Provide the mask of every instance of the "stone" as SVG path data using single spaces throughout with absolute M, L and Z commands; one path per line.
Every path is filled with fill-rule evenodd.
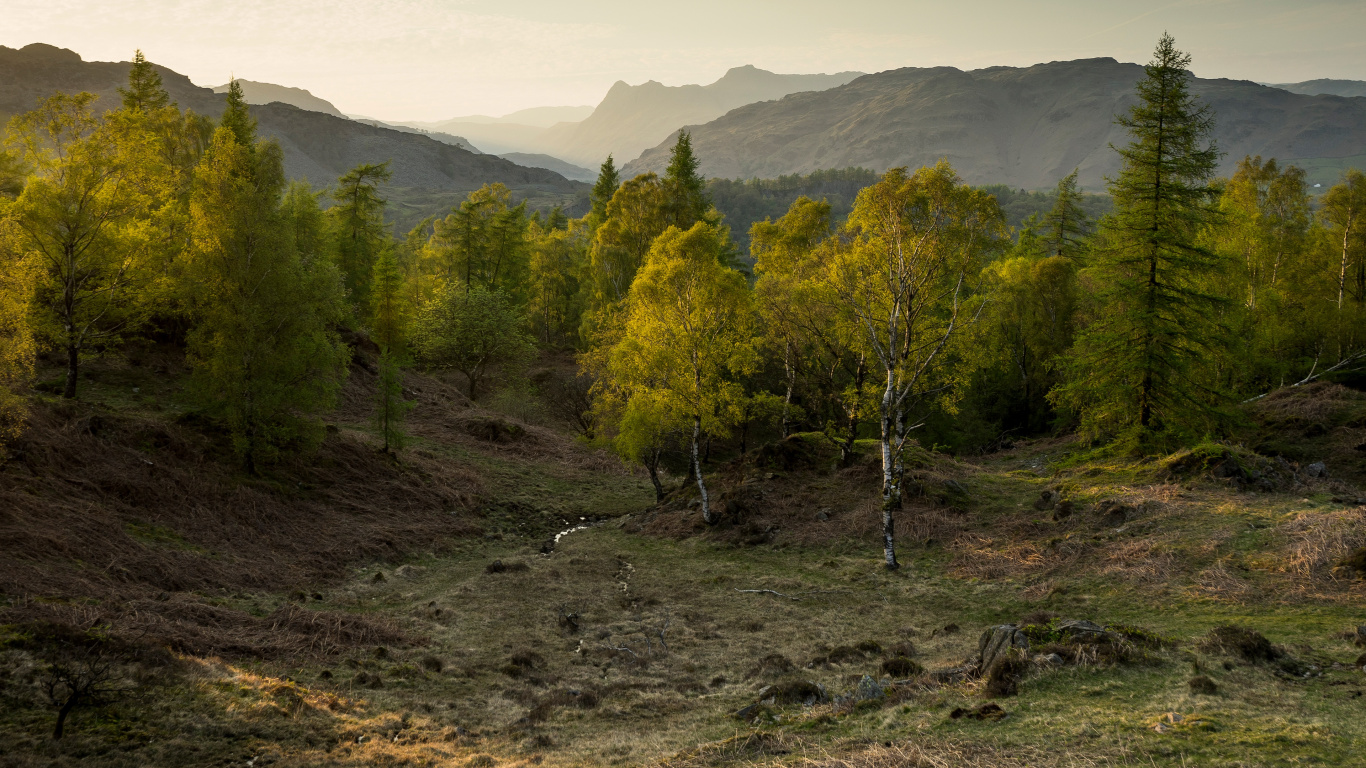
M 819 510 L 816 514 L 816 519 L 820 521 L 828 521 L 831 517 L 833 513 L 833 510 L 827 508 Z
M 1057 630 L 1070 640 L 1074 641 L 1094 643 L 1106 640 L 1110 634 L 1102 627 L 1088 620 L 1065 620 L 1058 623 Z
M 1053 520 L 1060 521 L 1068 518 L 1074 513 L 1074 503 L 1070 500 L 1059 501 L 1053 513 Z
M 1025 634 L 1014 623 L 989 627 L 979 639 L 978 653 L 975 662 L 980 672 L 987 673 L 1009 652 L 1016 649 L 1023 653 L 1029 651 L 1029 642 Z
M 1306 467 L 1305 470 L 1306 475 L 1311 478 L 1328 478 L 1326 466 L 1323 462 L 1314 462 Z
M 859 702 L 877 700 L 882 699 L 885 695 L 885 690 L 882 685 L 869 676 L 865 674 L 860 680 L 852 695 L 852 699 L 855 703 Z

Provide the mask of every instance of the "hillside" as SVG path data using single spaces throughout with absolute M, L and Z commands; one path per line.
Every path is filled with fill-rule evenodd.
M 549 169 L 572 180 L 587 182 L 593 182 L 597 177 L 597 171 L 592 170 L 571 164 L 548 155 L 527 153 L 504 153 L 502 157 L 523 166 Z
M 1085 190 L 1101 191 L 1106 176 L 1118 172 L 1118 157 L 1107 145 L 1125 143 L 1125 133 L 1112 119 L 1133 104 L 1135 86 L 1143 67 L 1102 58 L 1042 64 L 1027 68 L 995 67 L 967 72 L 949 67 L 900 69 L 864 76 L 841 87 L 745 106 L 707 124 L 692 126 L 694 148 L 705 175 L 732 178 L 768 178 L 823 169 L 856 166 L 879 170 L 904 165 L 917 168 L 946 157 L 969 183 L 1047 189 L 1076 167 Z M 1244 81 L 1195 79 L 1191 90 L 1211 106 L 1217 117 L 1215 138 L 1224 154 L 1219 172 L 1228 174 L 1247 153 L 1299 163 L 1309 171 L 1310 182 L 1334 182 L 1343 168 L 1366 161 L 1366 99 L 1301 95 Z M 664 170 L 673 138 L 669 138 L 626 165 L 625 175 Z
M 1330 79 L 1317 79 L 1298 83 L 1272 84 L 1273 87 L 1305 95 L 1330 95 L 1346 97 L 1366 97 L 1366 81 Z
M 346 117 L 334 105 L 304 89 L 246 80 L 237 80 L 243 91 L 243 95 L 248 103 L 254 105 L 261 105 L 277 102 L 288 104 L 305 110 L 319 112 L 338 117 Z M 225 94 L 230 86 L 225 84 L 212 89 L 215 94 Z
M 286 171 L 290 177 L 307 179 L 320 187 L 328 184 L 358 164 L 391 161 L 393 187 L 442 192 L 468 192 L 486 183 L 502 182 L 521 195 L 558 201 L 570 199 L 583 185 L 545 169 L 527 168 L 495 156 L 482 155 L 418 134 L 402 132 L 279 103 L 252 106 L 251 113 L 258 121 L 261 136 L 278 140 L 284 150 Z M 37 43 L 18 50 L 0 47 L 0 119 L 29 110 L 56 91 L 89 91 L 101 97 L 96 106 L 110 109 L 117 104 L 117 89 L 125 84 L 129 63 L 85 62 L 75 52 Z M 224 97 L 190 83 L 189 78 L 159 66 L 165 89 L 180 106 L 215 117 L 223 110 Z

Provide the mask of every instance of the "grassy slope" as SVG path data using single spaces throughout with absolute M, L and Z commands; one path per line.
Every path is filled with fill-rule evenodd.
M 1213 765 L 1350 764 L 1366 742 L 1361 668 L 1348 666 L 1361 653 L 1341 633 L 1366 621 L 1363 583 L 1332 568 L 1347 550 L 1366 544 L 1366 509 L 1331 501 L 1351 490 L 1341 481 L 1312 481 L 1278 493 L 1244 493 L 1206 476 L 1172 475 L 1164 466 L 1081 460 L 1067 443 L 1034 443 L 971 463 L 918 455 L 913 463 L 925 492 L 903 516 L 903 571 L 879 570 L 871 533 L 876 481 L 866 464 L 835 472 L 823 446 L 720 467 L 712 481 L 729 517 L 719 529 L 703 531 L 686 488 L 651 512 L 649 483 L 543 429 L 503 444 L 472 438 L 465 427 L 490 415 L 464 407 L 449 386 L 422 376 L 409 381 L 423 402 L 414 413 L 417 442 L 404 459 L 412 474 L 387 477 L 388 465 L 337 461 L 338 447 L 367 441 L 364 370 L 357 368 L 330 439 L 314 459 L 348 480 L 289 497 L 321 509 L 341 505 L 361 481 L 405 487 L 415 476 L 444 477 L 462 503 L 451 513 L 473 527 L 428 532 L 397 551 L 359 551 L 296 586 L 311 597 L 300 602 L 288 579 L 173 590 L 169 603 L 202 603 L 241 617 L 351 617 L 392 634 L 331 635 L 326 652 L 184 649 L 171 684 L 101 709 L 77 711 L 70 736 L 54 747 L 46 738 L 53 714 L 30 696 L 33 657 L 13 643 L 3 653 L 2 765 L 312 765 L 946 765 Z M 950 667 L 972 654 L 981 628 L 1040 611 L 1144 627 L 1179 641 L 1141 664 L 1034 670 L 1000 722 L 951 719 L 949 711 L 983 703 L 981 683 L 901 686 L 888 701 L 855 707 L 780 705 L 757 725 L 732 718 L 767 683 L 798 678 L 847 694 L 863 674 L 880 676 L 881 653 L 847 654 L 844 662 L 807 667 L 808 661 L 863 641 L 912 644 L 926 668 Z M 1353 477 L 1361 462 L 1337 447 L 1363 438 L 1359 397 L 1317 390 L 1306 401 L 1269 403 L 1262 416 L 1284 448 L 1311 459 L 1315 445 L 1333 445 L 1329 466 Z M 154 522 L 108 501 L 106 511 L 141 549 L 193 558 L 207 566 L 236 557 L 221 540 L 163 510 Z M 1196 641 L 1212 627 L 1229 623 L 1251 625 L 1324 674 L 1308 678 L 1198 650 Z M 88 392 L 115 415 L 166 429 L 178 395 L 147 378 L 133 397 L 135 370 L 114 366 Z M 115 592 L 100 581 L 66 581 L 37 603 L 107 602 Z M 1052 487 L 1074 502 L 1078 512 L 1060 521 L 1031 503 Z M 548 533 L 581 517 L 607 521 L 564 537 L 552 555 L 539 554 Z M 1133 518 L 1112 528 L 1092 505 L 1105 499 L 1128 503 Z M 85 417 L 44 406 L 42 426 L 59 434 Z M 1185 683 L 1198 670 L 1216 680 L 1219 694 L 1195 697 Z M 283 467 L 263 494 L 277 496 L 309 466 Z M 1172 711 L 1187 718 L 1163 734 L 1151 727 Z M 54 574 L 70 567 L 55 553 L 38 564 Z M 26 605 L 10 588 L 9 615 Z M 307 640 L 310 624 L 293 621 L 294 633 Z M 224 469 L 219 486 L 243 481 Z M 199 459 L 216 467 L 211 444 Z M 386 523 L 403 530 L 407 514 Z

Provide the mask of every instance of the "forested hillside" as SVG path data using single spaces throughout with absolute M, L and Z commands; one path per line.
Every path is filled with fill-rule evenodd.
M 704 125 L 690 125 L 705 175 L 732 178 L 766 178 L 853 166 L 881 171 L 899 166 L 917 167 L 946 159 L 973 184 L 1002 184 L 1034 190 L 1045 189 L 1077 167 L 1080 186 L 1095 193 L 1118 171 L 1118 157 L 1108 146 L 1124 142 L 1124 131 L 1111 118 L 1133 104 L 1134 85 L 1142 76 L 1142 67 L 1105 58 L 1041 64 L 1026 68 L 994 67 L 966 72 L 950 67 L 897 69 L 866 76 L 837 88 L 744 107 Z M 1195 79 L 1190 87 L 1220 116 L 1213 137 L 1224 154 L 1216 170 L 1227 176 L 1245 154 L 1297 162 L 1310 173 L 1311 183 L 1332 183 L 1345 168 L 1360 166 L 1366 156 L 1366 100 L 1302 95 L 1245 81 Z M 672 136 L 625 165 L 627 172 L 661 171 L 667 163 Z
M 289 156 L 342 162 L 324 129 L 338 118 L 288 107 L 251 107 L 235 82 L 212 114 L 189 109 L 196 92 L 137 53 L 132 64 L 86 65 L 55 48 L 0 52 L 67 88 L 120 71 L 104 92 L 48 92 L 8 122 L 0 165 L 0 766 L 603 766 L 826 768 L 1353 765 L 1365 740 L 1366 617 L 1366 174 L 1349 168 L 1315 194 L 1303 167 L 1257 154 L 1224 165 L 1216 139 L 1224 116 L 1190 76 L 1191 58 L 1165 33 L 1118 109 L 1106 196 L 1085 194 L 1079 169 L 1061 168 L 1044 193 L 971 183 L 948 159 L 876 172 L 856 167 L 762 180 L 706 180 L 701 145 L 680 130 L 659 173 L 625 174 L 608 155 L 581 211 L 537 210 L 504 182 L 404 199 L 398 176 L 442 173 L 442 157 L 482 163 L 471 153 L 371 157 L 385 147 L 445 145 L 364 125 L 343 131 L 361 161 L 313 184 L 290 176 Z M 441 209 L 395 232 L 390 221 Z

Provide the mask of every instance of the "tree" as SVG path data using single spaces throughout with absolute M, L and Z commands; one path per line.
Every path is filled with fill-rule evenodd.
M 93 94 L 64 95 L 59 93 L 46 100 L 40 108 L 13 120 L 10 139 L 17 145 L 20 160 L 33 171 L 10 211 L 15 233 L 14 247 L 38 259 L 44 270 L 35 306 L 41 331 L 64 351 L 68 362 L 64 397 L 76 397 L 80 358 L 118 340 L 123 333 L 137 326 L 143 317 L 136 293 L 152 276 L 147 264 L 158 235 L 149 225 L 158 204 L 157 173 L 158 160 L 151 138 L 127 113 L 115 112 L 97 118 L 92 111 Z
M 257 121 L 250 116 L 249 109 L 239 82 L 233 78 L 230 82 L 226 97 L 226 107 L 220 118 L 220 126 L 229 130 L 237 144 L 245 149 L 250 155 L 255 149 Z
M 522 329 L 524 319 L 504 293 L 477 285 L 467 290 L 463 285 L 445 285 L 421 308 L 413 322 L 411 343 L 419 358 L 432 367 L 453 369 L 465 375 L 468 382 L 468 396 L 473 401 L 478 399 L 481 385 L 493 366 L 512 369 L 521 367 L 534 352 L 534 341 Z
M 721 265 L 718 256 L 724 244 L 724 235 L 709 224 L 698 222 L 685 232 L 672 226 L 655 240 L 645 264 L 633 281 L 626 311 L 623 338 L 610 350 L 608 366 L 614 384 L 630 394 L 626 413 L 651 414 L 650 424 L 688 423 L 691 430 L 691 464 L 699 489 L 704 522 L 715 523 L 702 471 L 699 449 L 702 434 L 724 435 L 737 416 L 736 409 L 743 395 L 736 378 L 753 369 L 757 362 L 750 295 L 744 276 Z
M 1366 174 L 1354 169 L 1345 173 L 1341 182 L 1333 186 L 1324 194 L 1319 212 L 1340 248 L 1336 304 L 1341 310 L 1347 297 L 1358 303 L 1366 303 Z
M 698 172 L 700 162 L 693 153 L 690 134 L 687 130 L 680 130 L 667 167 L 664 182 L 668 201 L 666 212 L 668 223 L 686 231 L 696 222 L 705 220 L 711 205 L 704 180 Z
M 533 324 L 539 328 L 538 335 L 545 346 L 566 339 L 571 331 L 578 326 L 582 310 L 579 277 L 583 270 L 587 247 L 587 224 L 575 221 L 568 229 L 533 224 L 530 233 L 530 252 L 528 288 L 528 312 Z
M 377 370 L 375 425 L 382 435 L 384 452 L 401 449 L 406 443 L 406 434 L 403 427 L 405 416 L 415 403 L 404 399 L 402 366 L 406 360 L 405 313 L 402 276 L 392 247 L 385 247 L 374 264 L 371 283 L 373 304 L 371 325 L 374 339 L 381 349 Z
M 934 399 L 950 403 L 956 380 L 950 365 L 952 345 L 976 319 L 980 303 L 972 298 L 972 279 L 978 274 L 983 257 L 1000 247 L 1005 233 L 1003 217 L 994 197 L 964 185 L 946 161 L 908 176 L 904 167 L 888 171 L 879 182 L 859 193 L 842 242 L 827 261 L 826 279 L 845 319 L 859 329 L 860 341 L 883 384 L 878 406 L 882 468 L 883 555 L 887 569 L 899 568 L 895 553 L 894 518 L 902 506 L 905 450 L 911 431 L 919 427 L 917 408 Z
M 590 228 L 595 229 L 607 218 L 607 207 L 620 185 L 620 176 L 610 153 L 602 164 L 595 184 L 590 193 L 591 209 L 588 218 Z
M 169 96 L 163 88 L 162 78 L 153 65 L 145 59 L 141 50 L 136 50 L 130 71 L 128 88 L 118 88 L 124 109 L 150 114 L 171 106 Z
M 1189 56 L 1177 50 L 1170 35 L 1163 35 L 1138 87 L 1139 102 L 1117 120 L 1133 137 L 1128 145 L 1118 150 L 1122 161 L 1120 175 L 1109 184 L 1116 212 L 1106 220 L 1089 279 L 1097 287 L 1098 319 L 1081 333 L 1069 364 L 1069 381 L 1057 391 L 1056 400 L 1080 413 L 1083 431 L 1091 435 L 1123 433 L 1141 443 L 1163 430 L 1188 433 L 1207 428 L 1218 416 L 1212 362 L 1219 352 L 1215 316 L 1224 301 L 1208 289 L 1208 277 L 1221 266 L 1219 257 L 1199 242 L 1200 232 L 1217 216 L 1212 204 L 1218 191 L 1209 184 L 1219 155 L 1209 138 L 1214 122 L 1207 106 L 1198 106 L 1189 92 Z
M 1077 258 L 1090 231 L 1090 222 L 1081 205 L 1081 194 L 1076 187 L 1078 170 L 1074 169 L 1072 173 L 1060 181 L 1056 190 L 1056 200 L 1054 206 L 1044 218 L 1042 243 L 1049 255 Z
M 32 379 L 37 349 L 33 331 L 29 321 L 29 313 L 39 269 L 38 261 L 12 247 L 14 236 L 12 221 L 7 218 L 7 201 L 0 196 L 0 459 L 7 457 L 7 447 L 22 434 L 27 415 L 27 406 L 23 393 Z
M 305 184 L 292 185 L 284 198 L 283 155 L 276 142 L 240 142 L 243 107 L 235 115 L 225 113 L 224 125 L 215 131 L 209 150 L 195 172 L 195 184 L 191 202 L 191 245 L 180 271 L 182 291 L 194 314 L 187 353 L 193 368 L 189 391 L 200 407 L 225 422 L 247 471 L 252 473 L 287 449 L 320 441 L 323 431 L 315 415 L 333 404 L 346 370 L 349 351 L 339 340 L 334 329 L 346 312 L 341 275 L 327 252 L 317 197 Z
M 522 288 L 529 254 L 527 240 L 529 225 L 525 202 L 512 207 L 510 190 L 500 183 L 484 186 L 469 195 L 456 210 L 435 225 L 432 242 L 438 272 L 444 283 L 460 282 L 468 289 L 478 286 L 488 291 L 500 291 L 512 298 L 517 298 Z
M 383 216 L 386 200 L 379 194 L 378 185 L 392 180 L 388 161 L 378 164 L 361 164 L 339 178 L 337 186 L 330 194 L 336 205 L 328 210 L 336 240 L 336 259 L 351 299 L 362 313 L 370 304 L 369 284 L 377 257 L 389 240 Z

